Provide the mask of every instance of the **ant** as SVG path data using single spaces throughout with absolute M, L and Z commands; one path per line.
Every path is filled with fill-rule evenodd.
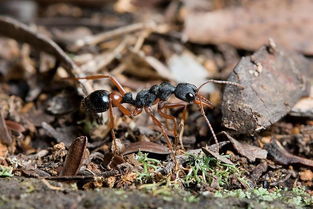
M 78 80 L 83 79 L 91 80 L 107 78 L 111 81 L 118 90 L 110 92 L 106 90 L 95 90 L 82 100 L 82 105 L 88 112 L 95 113 L 101 113 L 109 110 L 110 124 L 111 132 L 114 144 L 115 143 L 114 124 L 113 107 L 117 107 L 123 114 L 132 117 L 142 113 L 143 110 L 150 116 L 155 125 L 156 125 L 160 128 L 170 150 L 173 151 L 172 144 L 167 134 L 164 126 L 159 119 L 155 117 L 151 108 L 154 105 L 158 104 L 157 111 L 162 118 L 173 120 L 174 130 L 173 129 L 175 140 L 178 136 L 177 131 L 177 122 L 175 117 L 166 113 L 164 110 L 179 107 L 183 107 L 185 112 L 188 104 L 197 104 L 201 110 L 201 114 L 205 119 L 216 143 L 218 143 L 217 138 L 211 125 L 204 112 L 204 106 L 213 108 L 212 103 L 203 96 L 199 94 L 199 90 L 205 85 L 210 82 L 221 84 L 228 84 L 237 86 L 242 88 L 242 85 L 236 83 L 227 81 L 209 80 L 204 83 L 198 88 L 194 85 L 189 83 L 179 83 L 175 86 L 168 82 L 164 82 L 158 85 L 153 85 L 148 89 L 144 89 L 138 92 L 134 99 L 132 92 L 126 92 L 126 91 L 116 78 L 110 75 L 92 75 L 90 76 L 74 78 Z M 170 103 L 166 101 L 173 95 L 184 102 L 179 103 Z M 122 104 L 128 104 L 136 108 L 131 111 Z

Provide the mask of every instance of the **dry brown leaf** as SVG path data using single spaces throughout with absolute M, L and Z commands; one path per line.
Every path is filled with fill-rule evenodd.
M 79 170 L 83 162 L 87 157 L 87 152 L 86 148 L 87 144 L 87 137 L 83 136 L 79 137 L 77 137 L 73 142 L 70 147 L 64 163 L 62 171 L 60 172 L 60 176 L 74 176 Z
M 143 151 L 141 152 L 146 152 L 158 154 L 166 154 L 164 155 L 170 154 L 170 152 L 168 148 L 162 145 L 151 142 L 141 141 L 139 142 L 133 143 L 126 147 L 124 152 L 121 154 L 125 155 L 136 152 Z
M 229 159 L 225 158 L 227 157 L 221 156 L 218 152 L 217 153 L 215 148 L 212 149 L 211 147 L 207 146 L 208 147 L 203 147 L 202 150 L 206 155 L 210 155 L 214 157 L 218 160 L 222 162 L 227 164 L 234 165 L 234 163 L 232 163 Z
M 104 156 L 102 164 L 108 169 L 117 169 L 118 165 L 119 165 L 125 162 L 124 158 L 122 156 L 111 153 L 106 153 Z
M 253 162 L 257 159 L 255 158 L 262 159 L 266 159 L 267 155 L 267 151 L 263 149 L 252 145 L 246 144 L 241 143 L 232 137 L 227 133 L 223 131 L 222 133 L 224 133 L 232 144 L 234 148 L 238 151 L 238 153 L 247 158 L 251 161 Z
M 5 121 L 5 122 L 8 129 L 21 133 L 25 131 L 26 129 L 20 124 L 14 121 L 8 120 Z

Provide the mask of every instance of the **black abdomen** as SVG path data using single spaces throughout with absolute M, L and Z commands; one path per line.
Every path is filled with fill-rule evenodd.
M 109 92 L 105 90 L 96 90 L 90 94 L 82 100 L 82 105 L 87 111 L 97 113 L 106 112 L 109 108 L 109 103 L 110 99 L 109 96 Z

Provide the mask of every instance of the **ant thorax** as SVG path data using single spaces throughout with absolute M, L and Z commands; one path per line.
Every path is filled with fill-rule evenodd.
M 136 95 L 135 99 L 133 99 L 133 97 L 132 93 L 126 93 L 123 98 L 122 102 L 125 103 L 131 104 L 139 108 L 144 107 L 151 107 L 158 98 L 161 101 L 165 101 L 174 93 L 176 88 L 168 82 L 164 82 L 159 85 L 153 85 L 150 89 L 146 89 L 139 91 Z
M 177 98 L 188 103 L 190 103 L 194 101 L 196 96 L 197 88 L 195 85 L 187 83 L 179 83 L 176 87 L 171 84 L 167 82 L 164 82 L 159 85 L 153 85 L 150 89 L 146 89 L 139 91 L 134 100 L 132 93 L 128 93 L 124 95 L 122 102 L 125 103 L 131 104 L 139 108 L 152 106 L 157 99 L 161 101 L 166 101 L 168 100 L 170 96 L 174 94 Z

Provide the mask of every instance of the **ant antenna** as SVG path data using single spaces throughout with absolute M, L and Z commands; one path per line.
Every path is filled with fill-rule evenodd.
M 215 133 L 211 125 L 211 124 L 208 119 L 206 115 L 205 114 L 205 113 L 202 101 L 200 99 L 200 103 L 198 104 L 200 109 L 201 115 L 204 117 L 207 124 L 208 125 L 211 132 L 213 136 L 215 143 L 217 146 L 217 150 L 219 150 L 219 146 L 217 138 Z
M 242 90 L 244 87 L 242 85 L 234 82 L 228 81 L 222 81 L 210 79 L 211 80 L 208 80 L 204 83 L 198 87 L 197 92 L 204 86 L 209 83 L 225 84 L 227 85 L 227 84 L 236 86 L 241 88 Z
M 199 101 L 198 105 L 200 109 L 201 114 L 204 118 L 212 134 L 214 140 L 218 147 L 217 146 L 217 150 L 219 150 L 218 141 L 215 133 L 210 122 L 205 114 L 204 107 L 203 108 L 203 103 L 205 104 L 207 103 L 212 104 L 207 99 L 202 96 L 199 95 Z M 227 84 L 236 86 L 242 89 L 244 88 L 243 86 L 237 83 L 229 81 L 224 81 L 214 80 L 210 79 L 198 87 L 196 92 L 198 93 L 201 88 L 207 84 L 211 82 L 212 83 L 223 84 Z

